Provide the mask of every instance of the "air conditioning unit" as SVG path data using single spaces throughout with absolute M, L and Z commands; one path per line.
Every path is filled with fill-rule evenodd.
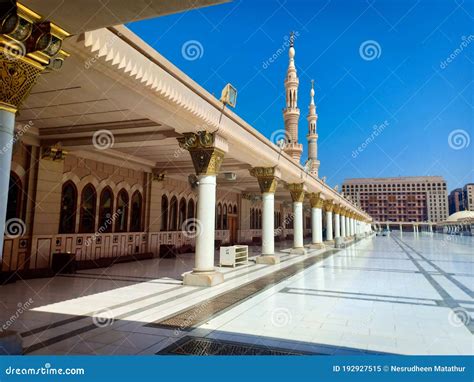
M 230 181 L 235 181 L 237 178 L 237 174 L 233 172 L 225 172 L 227 173 L 223 173 L 223 175 L 225 179 L 225 180 Z

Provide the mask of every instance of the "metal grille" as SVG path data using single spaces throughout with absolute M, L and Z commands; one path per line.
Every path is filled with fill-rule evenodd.
M 309 353 L 294 351 L 288 351 L 284 349 L 272 348 L 260 345 L 251 345 L 242 343 L 195 337 L 190 337 L 188 336 L 155 354 L 162 355 L 246 355 L 304 355 Z

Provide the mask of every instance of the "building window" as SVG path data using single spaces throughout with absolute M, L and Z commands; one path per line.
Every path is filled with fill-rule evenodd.
M 217 211 L 216 220 L 217 218 L 216 225 L 216 229 L 218 230 L 222 229 L 222 207 L 220 203 L 219 203 L 217 207 Z
M 188 201 L 187 214 L 187 219 L 194 219 L 195 213 L 195 204 L 193 199 L 191 199 Z
M 80 222 L 80 227 L 79 229 L 81 233 L 91 233 L 95 231 L 95 227 L 96 207 L 97 198 L 95 189 L 92 184 L 87 184 L 84 188 L 82 192 L 81 199 Z
M 133 232 L 141 232 L 142 230 L 142 197 L 139 191 L 134 191 L 136 192 L 132 195 L 131 204 L 131 212 L 130 231 Z
M 227 230 L 228 222 L 228 210 L 227 205 L 224 204 L 223 211 L 223 229 L 226 230 Z
M 167 231 L 168 229 L 168 199 L 166 195 L 162 195 L 161 204 L 161 225 L 160 230 L 163 231 Z
M 112 225 L 113 203 L 113 194 L 110 188 L 106 187 L 102 192 L 100 197 L 99 218 L 99 232 L 112 232 Z
M 128 206 L 129 200 L 128 193 L 123 188 L 119 193 L 117 199 L 117 210 L 118 217 L 116 221 L 115 232 L 127 232 L 128 210 Z
M 177 229 L 177 220 L 178 206 L 177 197 L 173 196 L 170 203 L 170 209 L 169 226 L 171 231 L 176 231 Z
M 60 218 L 59 229 L 59 233 L 75 233 L 76 227 L 76 218 L 77 196 L 77 191 L 75 186 L 72 182 L 68 182 L 63 185 L 62 191 L 61 204 Z
M 184 222 L 186 219 L 186 208 L 187 208 L 186 204 L 186 200 L 183 198 L 181 198 L 179 205 L 179 229 L 182 230 L 183 230 L 183 226 Z
M 9 183 L 8 197 L 6 219 L 7 221 L 14 218 L 20 218 L 21 212 L 21 199 L 22 189 L 21 182 L 19 178 L 15 173 L 11 172 L 10 174 Z

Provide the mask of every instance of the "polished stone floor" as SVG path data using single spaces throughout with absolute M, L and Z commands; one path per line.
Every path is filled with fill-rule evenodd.
M 15 330 L 22 334 L 26 354 L 157 354 L 186 337 L 193 336 L 216 342 L 246 344 L 320 354 L 396 353 L 401 354 L 473 354 L 472 336 L 474 307 L 473 290 L 473 237 L 402 233 L 389 236 L 367 238 L 329 255 L 320 249 L 305 256 L 289 254 L 287 241 L 277 245 L 281 263 L 273 266 L 254 264 L 236 268 L 221 268 L 227 282 L 212 288 L 181 286 L 180 275 L 192 267 L 192 254 L 183 255 L 176 259 L 157 259 L 118 264 L 108 268 L 83 271 L 77 274 L 44 279 L 27 280 L 0 287 L 0 322 L 4 328 Z M 190 311 L 188 325 L 182 320 L 174 327 L 161 326 L 160 322 L 173 322 L 173 317 Z M 239 295 L 238 290 L 248 290 L 255 285 L 260 286 L 240 301 L 227 300 Z M 261 281 L 276 280 L 263 287 Z M 216 300 L 228 302 L 221 306 L 216 305 Z M 197 315 L 204 320 L 196 321 Z

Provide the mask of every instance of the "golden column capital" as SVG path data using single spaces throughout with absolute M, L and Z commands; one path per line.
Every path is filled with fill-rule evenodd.
M 71 35 L 58 26 L 46 20 L 40 15 L 17 2 L 11 2 L 4 7 L 0 7 L 3 13 L 0 19 L 1 30 L 0 37 L 0 109 L 16 112 L 21 104 L 27 97 L 38 78 L 45 68 L 58 69 L 62 66 L 62 62 L 69 55 L 61 49 L 63 40 Z
M 304 201 L 305 191 L 304 183 L 292 183 L 287 186 L 290 192 L 291 196 L 293 202 L 302 202 Z
M 280 175 L 280 173 L 276 167 L 254 167 L 249 170 L 250 175 L 257 178 L 259 185 L 261 193 L 275 193 Z
M 333 200 L 326 200 L 324 203 L 324 208 L 326 212 L 332 212 L 334 208 L 334 204 Z
M 322 208 L 324 203 L 324 201 L 321 197 L 321 193 L 310 193 L 309 196 L 310 203 L 312 208 Z
M 341 213 L 342 209 L 341 205 L 337 204 L 335 204 L 334 207 L 334 213 L 339 215 Z
M 48 146 L 43 146 L 42 149 L 41 155 L 41 159 L 44 159 L 54 161 L 64 161 L 65 158 L 68 153 L 65 149 L 64 151 L 62 147 L 59 143 L 54 145 Z
M 177 138 L 179 144 L 182 149 L 189 151 L 192 159 L 194 168 L 197 175 L 217 175 L 224 158 L 225 151 L 223 149 L 216 147 L 216 137 L 214 133 L 210 133 L 206 131 L 184 133 L 182 137 Z

